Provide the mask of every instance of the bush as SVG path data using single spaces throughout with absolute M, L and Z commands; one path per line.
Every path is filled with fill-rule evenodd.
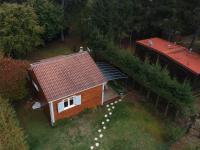
M 28 62 L 20 60 L 16 60 L 9 58 L 2 58 L 4 59 L 0 59 L 0 94 L 5 98 L 13 101 L 14 100 L 20 100 L 24 98 L 28 95 L 28 90 L 26 86 L 26 83 L 27 69 L 29 65 Z
M 169 122 L 169 125 L 167 129 L 166 130 L 165 138 L 168 142 L 169 140 L 171 145 L 172 144 L 174 143 L 179 139 L 185 134 L 185 129 L 184 129 L 180 127 L 175 124 L 170 124 Z
M 166 100 L 166 103 L 169 103 L 175 107 L 176 109 L 181 111 L 182 115 L 186 116 L 187 115 L 194 112 L 194 108 L 195 98 L 194 98 L 192 93 L 191 88 L 188 84 L 183 84 L 179 83 L 176 79 L 172 79 L 169 74 L 169 73 L 166 69 L 162 69 L 160 65 L 156 64 L 151 64 L 148 62 L 143 62 L 137 57 L 133 55 L 133 54 L 126 51 L 119 50 L 116 48 L 110 47 L 110 49 L 102 50 L 97 50 L 98 55 L 107 61 L 116 66 L 120 68 L 120 69 L 149 90 L 155 93 Z
M 28 149 L 28 145 L 27 145 L 25 136 L 22 129 L 19 126 L 19 124 L 17 120 L 16 121 L 16 116 L 14 111 L 11 106 L 8 102 L 7 100 L 3 99 L 0 97 L 0 135 L 0 149 L 5 150 L 26 150 Z

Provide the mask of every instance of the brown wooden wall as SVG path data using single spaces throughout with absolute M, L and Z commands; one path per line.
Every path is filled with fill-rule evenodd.
M 101 105 L 102 101 L 102 85 L 101 85 L 94 88 L 89 89 L 85 91 L 75 94 L 77 95 L 81 95 L 81 105 L 76 106 L 69 109 L 63 111 L 59 113 L 58 110 L 58 103 L 62 101 L 63 99 L 56 101 L 53 102 L 54 112 L 55 121 L 61 119 L 73 116 L 79 113 L 85 109 L 88 108 L 93 108 L 97 106 L 97 105 Z

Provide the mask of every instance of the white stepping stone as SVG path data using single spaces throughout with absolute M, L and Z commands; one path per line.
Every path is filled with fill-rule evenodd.
M 108 111 L 111 111 L 110 107 L 109 109 L 108 107 Z
M 98 142 L 94 144 L 96 145 L 94 146 L 99 147 L 99 143 Z
M 109 115 L 112 115 L 112 112 L 109 112 Z
M 109 120 L 111 119 L 106 119 L 107 122 L 111 121 Z
M 109 107 L 109 104 L 107 104 L 106 107 Z
M 113 105 L 113 103 L 110 104 Z
M 102 138 L 103 136 L 103 134 L 100 134 L 99 137 Z
M 116 104 L 119 102 L 117 101 L 113 102 Z
M 94 148 L 94 146 L 90 146 L 90 149 L 93 150 Z
M 96 137 L 93 139 L 96 141 L 98 141 L 98 138 Z
M 123 99 L 119 99 L 119 102 L 123 101 L 121 100 Z
M 112 109 L 115 109 L 115 106 L 112 106 Z
M 106 126 L 103 126 L 104 131 L 106 128 Z
M 106 123 L 102 122 L 102 126 L 103 125 Z
M 109 115 L 105 114 L 105 118 L 109 117 L 107 116 Z
M 100 129 L 98 130 L 99 134 L 102 130 Z

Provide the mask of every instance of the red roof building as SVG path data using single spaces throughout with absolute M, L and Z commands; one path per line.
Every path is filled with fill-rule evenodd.
M 162 66 L 167 66 L 170 71 L 172 75 L 176 75 L 179 79 L 183 80 L 187 79 L 191 81 L 192 85 L 194 85 L 194 87 L 199 87 L 200 64 L 200 54 L 197 53 L 193 51 L 189 51 L 189 49 L 180 45 L 158 38 L 149 38 L 151 39 L 140 40 L 136 42 L 136 53 L 140 58 L 145 59 L 144 57 L 148 56 L 152 62 L 156 62 L 158 58 Z
M 156 52 L 167 57 L 173 61 L 184 67 L 185 69 L 189 70 L 195 74 L 198 75 L 200 74 L 200 55 L 197 53 L 192 51 L 191 53 L 187 48 L 186 48 L 182 46 L 175 44 L 159 38 L 151 38 L 149 39 L 148 39 L 137 41 L 137 44 L 139 44 Z
M 103 104 L 103 91 L 104 85 L 107 81 L 88 52 L 81 52 L 65 56 L 66 55 L 51 58 L 42 60 L 38 62 L 31 64 L 31 68 L 29 70 L 29 74 L 31 79 L 32 85 L 33 85 L 38 96 L 41 101 L 42 105 L 49 116 L 52 124 L 57 120 L 67 117 L 72 116 L 82 111 L 86 108 L 91 108 Z

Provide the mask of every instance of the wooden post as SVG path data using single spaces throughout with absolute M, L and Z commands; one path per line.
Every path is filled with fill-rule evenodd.
M 188 79 L 188 77 L 187 75 L 184 79 L 184 84 L 186 84 Z
M 159 100 L 159 96 L 157 96 L 155 107 L 156 108 L 157 108 Z
M 166 107 L 164 115 L 167 116 L 169 105 L 169 101 Z
M 147 95 L 147 99 L 149 99 L 150 93 L 150 91 L 148 89 Z
M 159 62 L 160 59 L 160 56 L 158 55 L 157 54 L 156 65 L 159 65 L 160 60 Z
M 179 113 L 179 110 L 177 110 L 175 115 L 175 119 L 176 119 Z
M 139 88 L 139 92 L 142 92 L 142 87 L 143 86 L 139 85 L 140 87 Z
M 126 80 L 126 88 L 128 92 L 128 77 Z
M 191 51 L 192 51 L 193 47 L 194 44 L 198 35 L 200 31 L 200 26 L 195 32 L 193 35 L 193 36 L 192 40 L 188 49 Z
M 61 32 L 61 41 L 64 41 L 65 37 L 64 36 L 64 29 L 62 27 Z M 61 5 L 64 11 L 65 7 L 65 0 L 61 0 Z M 63 21 L 64 23 L 64 20 Z

